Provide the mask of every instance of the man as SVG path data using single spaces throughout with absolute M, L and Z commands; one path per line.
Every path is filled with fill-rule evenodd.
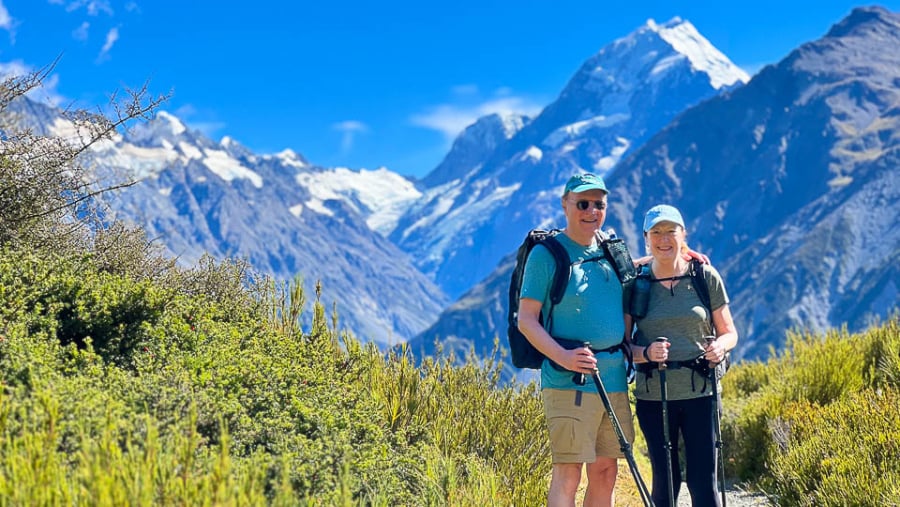
M 570 279 L 562 299 L 548 316 L 550 287 L 555 268 L 552 254 L 545 248 L 534 248 L 527 259 L 522 283 L 518 327 L 532 344 L 547 357 L 541 369 L 541 388 L 550 437 L 553 467 L 547 506 L 573 506 L 583 467 L 587 464 L 588 484 L 583 505 L 609 506 L 613 504 L 618 458 L 622 456 L 618 439 L 594 385 L 590 382 L 579 385 L 573 378 L 573 372 L 584 373 L 589 379 L 594 367 L 598 369 L 621 427 L 630 443 L 635 438 L 628 399 L 625 365 L 621 349 L 617 348 L 625 333 L 622 286 L 595 239 L 595 232 L 600 229 L 606 219 L 608 191 L 603 180 L 592 173 L 572 176 L 565 186 L 561 201 L 567 226 L 556 238 L 566 250 L 572 263 Z M 589 342 L 591 346 L 566 350 L 554 337 L 579 343 Z M 542 312 L 548 327 L 549 333 L 538 319 Z

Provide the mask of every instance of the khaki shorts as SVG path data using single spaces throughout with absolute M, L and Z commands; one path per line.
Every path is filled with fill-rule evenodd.
M 619 440 L 600 397 L 596 392 L 583 392 L 572 390 L 543 389 L 542 393 L 546 418 L 548 425 L 553 463 L 592 463 L 599 457 L 620 458 L 624 457 Z M 632 421 L 632 415 L 627 393 L 609 393 L 609 399 L 626 439 L 631 444 L 634 440 L 634 429 Z

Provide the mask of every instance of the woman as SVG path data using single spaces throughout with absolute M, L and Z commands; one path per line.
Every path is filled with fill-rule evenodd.
M 652 498 L 658 506 L 675 505 L 681 481 L 678 453 L 679 433 L 684 440 L 687 475 L 686 481 L 694 506 L 719 506 L 720 500 L 716 491 L 716 444 L 713 389 L 708 368 L 723 361 L 727 352 L 735 347 L 738 337 L 729 308 L 724 284 L 718 272 L 707 264 L 694 266 L 702 270 L 708 289 L 712 326 L 708 308 L 702 303 L 690 276 L 691 262 L 684 259 L 687 248 L 685 226 L 680 212 L 672 206 L 660 205 L 652 208 L 646 214 L 643 226 L 645 240 L 652 259 L 649 265 L 649 296 L 642 308 L 631 307 L 637 328 L 632 343 L 632 352 L 638 367 L 635 389 L 637 419 L 647 442 L 653 473 Z M 663 424 L 662 381 L 664 374 L 667 398 L 668 428 Z M 669 498 L 667 451 L 671 460 L 673 499 Z M 666 431 L 669 435 L 669 443 L 664 442 Z M 711 341 L 704 338 L 711 335 L 717 337 Z M 659 370 L 664 364 L 665 374 Z

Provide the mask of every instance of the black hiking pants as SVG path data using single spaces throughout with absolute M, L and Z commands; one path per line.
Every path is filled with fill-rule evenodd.
M 721 500 L 716 487 L 716 468 L 715 435 L 712 418 L 712 396 L 685 400 L 668 401 L 669 430 L 671 442 L 674 493 L 677 499 L 682 480 L 678 448 L 679 434 L 683 438 L 687 474 L 686 481 L 694 507 L 720 507 Z M 647 442 L 652 469 L 652 498 L 656 506 L 669 506 L 666 473 L 666 462 L 661 401 L 638 400 L 636 404 L 636 415 L 641 429 Z

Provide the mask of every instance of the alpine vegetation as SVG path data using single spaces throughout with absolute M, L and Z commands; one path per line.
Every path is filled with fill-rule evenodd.
M 153 246 L 139 229 L 129 229 L 103 215 L 103 207 L 84 208 L 107 189 L 60 177 L 83 169 L 83 147 L 100 142 L 159 103 L 137 90 L 116 120 L 72 113 L 86 123 L 82 145 L 4 126 L 0 165 L 4 217 L 0 253 L 0 504 L 177 505 L 543 505 L 550 466 L 540 398 L 534 383 L 501 386 L 498 357 L 416 361 L 404 349 L 386 355 L 373 343 L 340 331 L 341 306 L 324 303 L 320 283 L 308 292 L 300 282 L 277 282 L 250 269 L 245 261 L 202 258 L 190 267 L 180 266 Z M 865 333 L 792 336 L 787 350 L 766 362 L 739 363 L 725 378 L 724 441 L 729 476 L 764 489 L 777 505 L 886 505 L 900 502 L 900 438 L 896 407 L 900 385 L 900 333 L 896 317 Z M 0 114 L 40 80 L 39 74 L 0 83 Z M 626 504 L 637 498 L 629 481 L 620 479 L 619 497 Z M 647 467 L 640 441 L 635 449 L 638 466 Z M 38 179 L 47 170 L 57 178 Z

